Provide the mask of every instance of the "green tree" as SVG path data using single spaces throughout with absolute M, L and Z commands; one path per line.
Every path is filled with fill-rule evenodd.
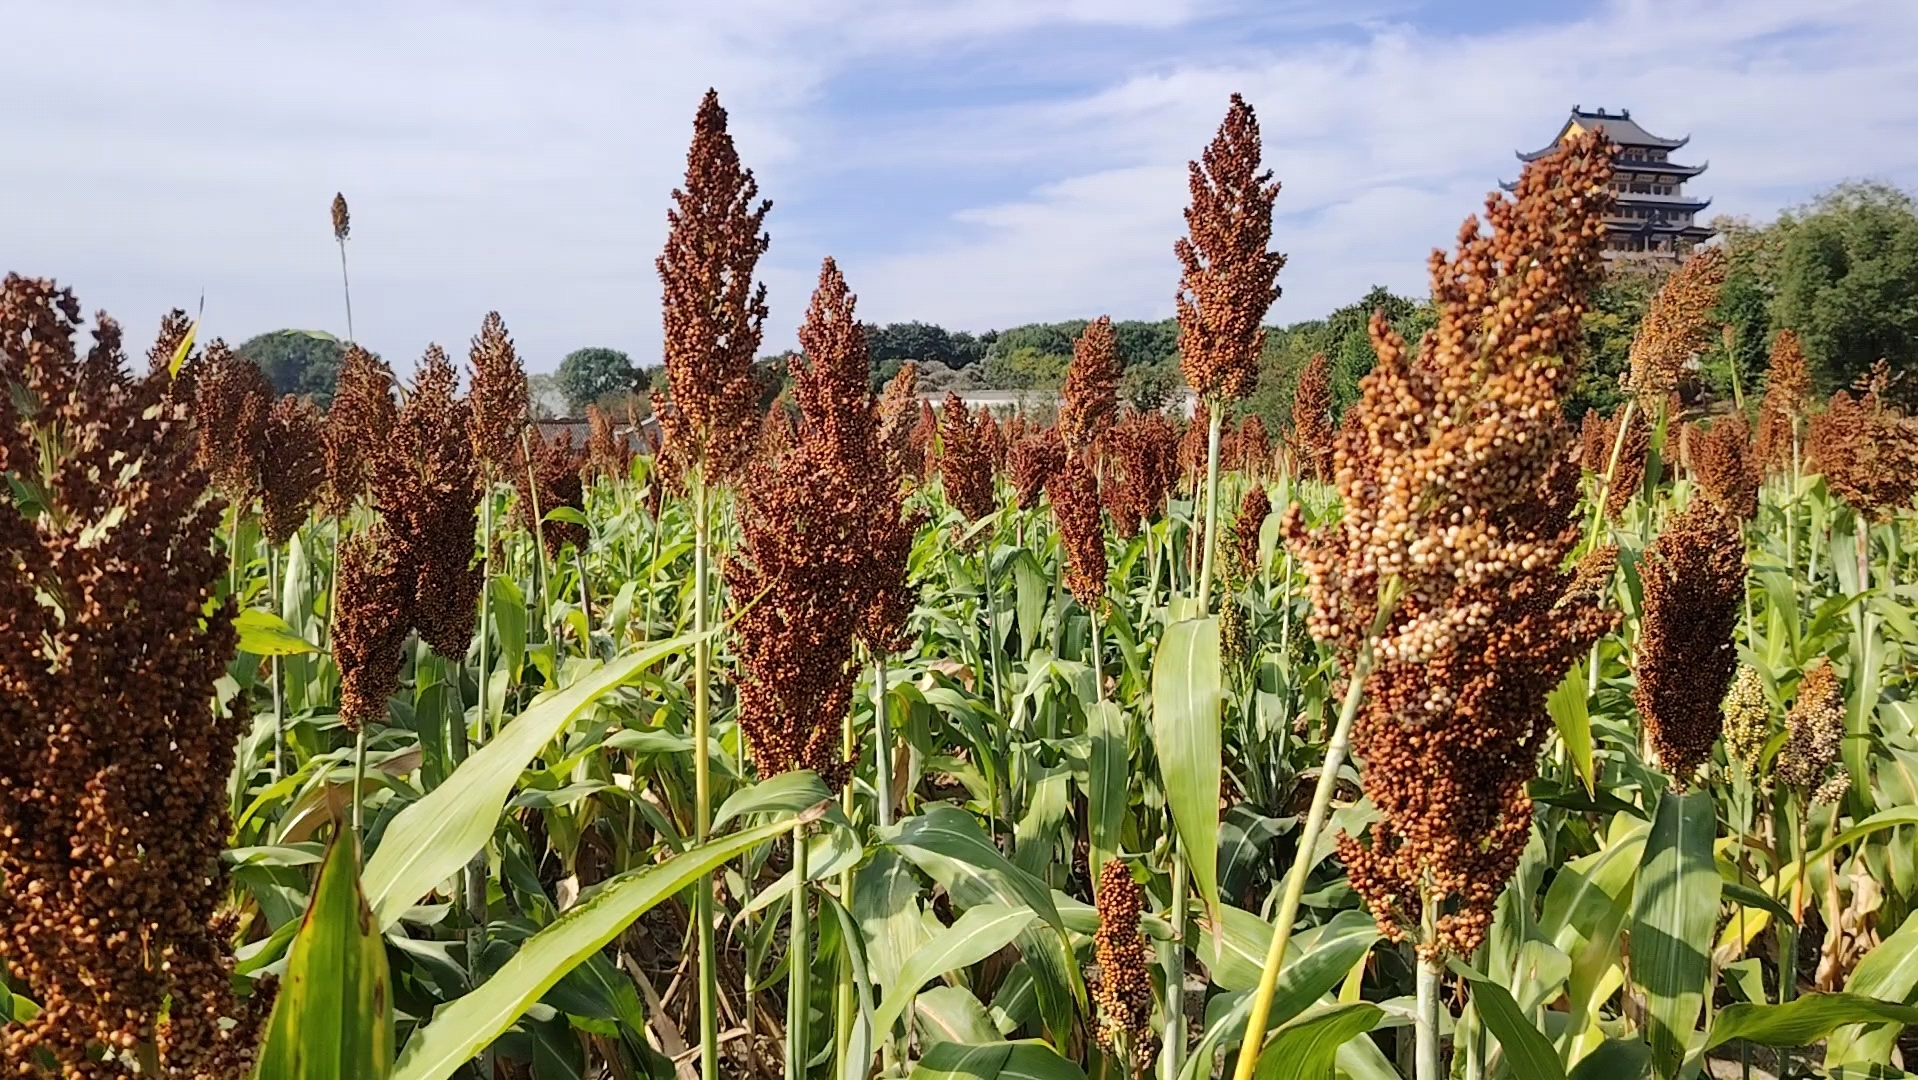
M 1772 315 L 1773 328 L 1790 327 L 1798 333 L 1821 389 L 1827 391 L 1850 383 L 1882 358 L 1901 371 L 1918 363 L 1918 214 L 1910 194 L 1880 183 L 1847 183 L 1819 197 L 1809 206 L 1783 215 L 1775 227 L 1780 237 Z
M 982 381 L 987 387 L 997 389 L 1053 390 L 1062 385 L 1064 374 L 1071 357 L 1069 346 L 1065 352 L 1047 352 L 1027 343 L 1003 352 L 996 348 L 989 353 L 983 366 Z
M 1582 321 L 1583 351 L 1574 386 L 1565 403 L 1567 415 L 1576 422 L 1588 411 L 1595 409 L 1602 414 L 1611 414 L 1625 399 L 1619 380 L 1628 369 L 1631 342 L 1655 292 L 1667 272 L 1648 265 L 1620 264 L 1610 268 L 1594 294 Z
M 1128 363 L 1123 372 L 1119 389 L 1122 397 L 1135 409 L 1144 410 L 1160 409 L 1170 403 L 1183 385 L 1183 378 L 1175 356 L 1155 362 Z
M 284 329 L 256 336 L 239 345 L 237 352 L 259 366 L 280 394 L 310 395 L 322 408 L 331 403 L 343 350 L 338 339 L 324 332 Z
M 639 372 L 626 353 L 607 348 L 589 347 L 572 351 L 562 361 L 556 373 L 556 387 L 564 397 L 570 411 L 577 414 L 608 395 L 629 392 L 639 387 Z
M 1251 396 L 1241 406 L 1241 413 L 1257 413 L 1271 430 L 1289 427 L 1292 402 L 1299 373 L 1316 353 L 1324 353 L 1328 360 L 1335 418 L 1358 396 L 1358 383 L 1377 361 L 1369 336 L 1369 323 L 1373 312 L 1382 312 L 1390 325 L 1414 347 L 1434 319 L 1429 303 L 1399 296 L 1375 285 L 1361 300 L 1333 311 L 1324 319 L 1301 322 L 1282 328 L 1268 328 L 1259 379 Z

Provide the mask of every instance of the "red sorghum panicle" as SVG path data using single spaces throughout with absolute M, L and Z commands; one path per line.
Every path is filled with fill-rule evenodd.
M 589 531 L 577 522 L 547 519 L 553 510 L 563 507 L 584 512 L 584 491 L 583 474 L 588 464 L 585 454 L 574 446 L 571 428 L 562 428 L 551 440 L 536 435 L 531 442 L 531 467 L 516 470 L 517 504 L 523 525 L 530 531 L 534 528 L 535 512 L 539 515 L 538 529 L 549 557 L 557 557 L 568 544 L 583 551 L 589 540 Z M 536 480 L 537 488 L 530 487 Z
M 1280 291 L 1275 281 L 1286 257 L 1266 249 L 1271 239 L 1273 206 L 1279 190 L 1270 170 L 1261 171 L 1261 138 L 1254 109 L 1235 93 L 1216 138 L 1189 168 L 1190 204 L 1184 213 L 1189 234 L 1174 246 L 1183 269 L 1176 300 L 1181 365 L 1188 385 L 1203 399 L 1215 402 L 1242 397 L 1252 390 L 1263 341 L 1262 320 Z
M 1005 470 L 1009 445 L 1004 432 L 996 417 L 987 406 L 982 405 L 978 411 L 977 425 L 984 446 L 995 476 Z
M 415 581 L 409 567 L 399 558 L 399 547 L 383 523 L 376 523 L 370 530 L 344 538 L 340 546 L 331 646 L 340 675 L 340 720 L 349 730 L 357 731 L 366 724 L 386 721 L 389 699 L 398 691 L 403 652 L 410 626 L 409 606 Z
M 1749 443 L 1747 425 L 1742 415 L 1734 413 L 1717 418 L 1708 429 L 1688 424 L 1684 431 L 1684 447 L 1701 495 L 1722 512 L 1738 521 L 1749 521 L 1756 513 L 1761 476 Z
M 1824 784 L 1833 765 L 1837 761 L 1846 731 L 1846 703 L 1837 675 L 1828 660 L 1821 657 L 1804 672 L 1799 684 L 1796 698 L 1787 717 L 1788 737 L 1776 760 L 1773 776 L 1780 783 L 1808 793 Z
M 1644 316 L 1630 348 L 1630 368 L 1625 381 L 1625 389 L 1641 398 L 1647 408 L 1664 399 L 1677 388 L 1686 366 L 1719 329 L 1710 319 L 1728 270 L 1724 247 L 1698 247 L 1661 286 Z
M 975 416 L 956 393 L 949 393 L 939 413 L 938 425 L 940 442 L 939 465 L 947 501 L 968 521 L 978 521 L 996 510 L 990 449 L 986 446 L 981 416 Z
M 1142 524 L 1159 512 L 1177 481 L 1179 471 L 1178 456 L 1180 437 L 1178 430 L 1164 414 L 1156 411 L 1134 412 L 1121 421 L 1110 433 L 1111 459 L 1117 465 L 1119 474 L 1116 481 L 1105 484 L 1116 527 L 1122 537 L 1131 538 Z
M 1184 428 L 1179 446 L 1179 463 L 1195 489 L 1202 482 L 1208 468 L 1210 410 L 1206 402 L 1202 399 L 1195 404 L 1195 411 Z
M 1811 390 L 1811 381 L 1806 360 L 1795 331 L 1784 329 L 1774 338 L 1770 352 L 1766 390 L 1760 406 L 1754 451 L 1761 467 L 1771 473 L 1785 472 L 1795 466 L 1797 426 L 1809 409 Z
M 268 416 L 276 396 L 269 380 L 253 361 L 233 352 L 218 338 L 209 344 L 196 380 L 195 422 L 199 435 L 199 461 L 227 501 L 245 507 L 261 494 L 262 484 L 263 447 Z
M 1735 521 L 1701 498 L 1671 519 L 1647 552 L 1639 567 L 1643 588 L 1643 609 L 1634 667 L 1636 678 L 1634 698 L 1659 762 L 1681 791 L 1690 785 L 1698 766 L 1706 761 L 1722 729 L 1721 705 L 1737 667 L 1732 638 L 1739 616 L 1745 580 L 1744 545 Z
M 760 418 L 760 389 L 752 370 L 767 315 L 764 286 L 754 283 L 755 266 L 770 244 L 762 226 L 772 203 L 760 200 L 752 172 L 741 165 L 715 92 L 709 90 L 697 110 L 684 187 L 674 191 L 666 247 L 656 264 L 664 287 L 664 357 L 671 407 L 660 412 L 668 455 L 683 468 L 699 468 L 711 480 L 726 481 L 750 458 Z
M 1064 465 L 1066 452 L 1057 429 L 1048 427 L 1029 433 L 1012 446 L 1008 454 L 1010 479 L 1015 492 L 1016 506 L 1024 511 L 1036 506 L 1049 481 Z
M 261 495 L 262 522 L 266 538 L 275 546 L 284 545 L 306 520 L 326 480 L 323 416 L 310 399 L 286 394 L 271 406 L 263 435 L 263 487 Z
M 1334 472 L 1344 508 L 1340 520 L 1307 532 L 1294 505 L 1285 526 L 1311 587 L 1313 634 L 1354 658 L 1377 622 L 1381 585 L 1397 578 L 1398 600 L 1378 640 L 1354 741 L 1365 792 L 1382 814 L 1366 841 L 1342 835 L 1339 850 L 1352 881 L 1385 931 L 1397 937 L 1418 926 L 1423 896 L 1439 903 L 1436 940 L 1420 943 L 1427 955 L 1468 954 L 1482 941 L 1497 897 L 1514 869 L 1533 820 L 1527 791 L 1547 721 L 1545 701 L 1570 665 L 1611 622 L 1591 601 L 1563 601 L 1574 576 L 1559 569 L 1579 539 L 1571 438 L 1559 403 L 1572 384 L 1587 295 L 1599 277 L 1610 167 L 1610 145 L 1581 138 L 1525 168 L 1513 199 L 1488 198 L 1489 237 L 1472 218 L 1460 229 L 1458 257 L 1432 256 L 1433 297 L 1440 319 L 1414 358 L 1380 315 L 1370 324 L 1378 359 L 1337 437 Z
M 1117 387 L 1122 368 L 1110 317 L 1102 316 L 1087 325 L 1074 344 L 1073 357 L 1066 371 L 1058 420 L 1058 430 L 1067 452 L 1077 454 L 1090 453 L 1117 418 Z
M 350 233 L 350 214 L 348 205 L 342 193 L 337 193 L 331 205 L 332 226 L 336 241 L 343 241 L 347 239 Z
M 0 1070 L 14 1076 L 133 1077 L 141 1052 L 153 1054 L 162 1075 L 229 1080 L 247 1076 L 271 994 L 257 990 L 244 1002 L 233 994 L 232 918 L 220 910 L 230 887 L 220 856 L 230 830 L 227 787 L 247 720 L 243 707 L 221 716 L 215 690 L 236 647 L 232 603 L 214 601 L 227 563 L 214 546 L 222 506 L 210 498 L 188 411 L 171 398 L 165 370 L 129 377 L 115 323 L 101 315 L 88 353 L 75 355 L 80 308 L 71 293 L 47 281 L 8 276 L 0 287 L 0 397 L 0 471 L 47 509 L 24 517 L 10 498 L 0 503 L 0 670 L 0 957 L 17 992 L 42 1006 L 37 1017 L 0 1027 Z
M 1857 398 L 1843 389 L 1834 394 L 1824 411 L 1811 416 L 1807 440 L 1811 466 L 1824 476 L 1828 486 L 1856 510 L 1874 519 L 1885 520 L 1895 511 L 1909 508 L 1918 485 L 1918 430 L 1882 397 L 1882 378 L 1859 389 Z
M 1262 418 L 1256 414 L 1249 414 L 1242 418 L 1237 429 L 1226 435 L 1222 449 L 1222 467 L 1250 475 L 1256 475 L 1265 469 L 1271 456 L 1271 442 Z
M 1644 409 L 1633 408 L 1628 419 L 1629 423 L 1622 445 L 1618 441 L 1619 423 L 1623 410 L 1608 418 L 1593 420 L 1593 413 L 1588 413 L 1581 436 L 1581 462 L 1601 483 L 1609 471 L 1610 481 L 1606 489 L 1604 513 L 1608 519 L 1618 516 L 1640 492 L 1650 443 L 1651 430 Z
M 888 474 L 902 481 L 916 481 L 923 475 L 925 444 L 915 437 L 915 427 L 921 415 L 916 393 L 916 365 L 908 360 L 885 386 L 877 406 L 877 438 L 886 461 Z
M 920 468 L 919 478 L 924 479 L 930 478 L 935 462 L 935 444 L 939 431 L 939 422 L 930 401 L 920 400 L 918 404 L 918 418 L 910 432 L 909 442 Z
M 1152 1004 L 1151 953 L 1140 927 L 1144 903 L 1143 892 L 1122 860 L 1112 859 L 1101 868 L 1096 896 L 1099 924 L 1094 936 L 1095 958 L 1100 970 L 1096 998 L 1101 1042 L 1110 1048 L 1115 1036 L 1123 1034 L 1132 1040 L 1135 1051 L 1150 1037 Z
M 469 402 L 457 395 L 457 373 L 444 351 L 433 345 L 424 355 L 405 400 L 398 409 L 390 438 L 370 461 L 374 502 L 391 534 L 396 557 L 415 583 L 405 605 L 413 626 L 437 654 L 450 659 L 465 656 L 475 628 L 481 571 L 476 561 L 480 490 L 479 468 L 468 435 Z
M 529 414 L 529 395 L 526 375 L 499 313 L 490 311 L 484 319 L 480 333 L 472 340 L 469 356 L 468 432 L 473 451 L 479 460 L 484 478 L 492 482 L 510 477 L 518 464 L 521 449 L 520 430 Z
M 1067 454 L 1061 468 L 1049 481 L 1046 488 L 1067 560 L 1066 582 L 1070 592 L 1087 610 L 1103 610 L 1108 571 L 1097 480 L 1080 455 Z
M 599 477 L 619 481 L 629 475 L 634 454 L 626 435 L 618 431 L 612 415 L 595 405 L 589 405 L 587 411 L 589 430 L 587 454 L 593 473 Z
M 343 355 L 335 395 L 327 412 L 323 431 L 327 477 L 324 504 L 326 513 L 335 517 L 346 517 L 360 498 L 371 494 L 371 460 L 391 438 L 398 410 L 393 399 L 394 380 L 391 370 L 382 360 L 357 345 L 348 345 Z
M 1244 493 L 1237 516 L 1230 528 L 1230 560 L 1229 572 L 1236 580 L 1245 580 L 1255 575 L 1259 569 L 1261 527 L 1273 508 L 1263 485 L 1256 484 Z
M 1301 371 L 1295 392 L 1292 414 L 1294 451 L 1301 475 L 1311 479 L 1330 480 L 1334 437 L 1330 414 L 1332 403 L 1327 359 L 1322 352 L 1314 355 Z

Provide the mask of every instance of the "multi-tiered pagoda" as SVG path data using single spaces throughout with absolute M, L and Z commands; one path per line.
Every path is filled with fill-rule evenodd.
M 1607 218 L 1607 257 L 1677 258 L 1715 233 L 1697 222 L 1699 215 L 1709 206 L 1710 200 L 1687 197 L 1683 191 L 1684 182 L 1704 172 L 1708 165 L 1686 166 L 1670 162 L 1668 154 L 1685 146 L 1690 138 L 1668 139 L 1651 134 L 1631 118 L 1630 109 L 1611 113 L 1602 108 L 1589 112 L 1575 106 L 1551 145 L 1531 153 L 1517 153 L 1519 160 L 1528 162 L 1547 155 L 1557 144 L 1580 133 L 1594 131 L 1607 135 L 1617 148 L 1612 186 L 1617 200 L 1613 214 Z

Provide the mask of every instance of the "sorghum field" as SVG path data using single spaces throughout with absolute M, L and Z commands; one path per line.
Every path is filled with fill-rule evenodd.
M 1818 401 L 1796 337 L 1777 333 L 1764 383 L 1706 410 L 1675 393 L 1716 326 L 1724 253 L 1704 247 L 1668 277 L 1634 338 L 1619 409 L 1566 420 L 1609 199 L 1610 147 L 1583 136 L 1533 164 L 1431 261 L 1433 327 L 1409 342 L 1374 318 L 1375 365 L 1335 424 L 1323 359 L 1305 371 L 1289 431 L 1237 420 L 1282 271 L 1254 111 L 1238 98 L 1192 168 L 1178 295 L 1181 361 L 1197 417 L 1120 409 L 1111 324 L 1085 328 L 1055 415 L 991 415 L 919 402 L 910 366 L 877 394 L 850 284 L 826 261 L 781 395 L 770 410 L 749 368 L 761 344 L 765 205 L 708 96 L 659 260 L 668 379 L 658 444 L 602 413 L 581 445 L 540 435 L 507 326 L 488 314 L 462 367 L 435 346 L 407 373 L 350 346 L 330 410 L 274 393 L 259 369 L 175 314 L 143 360 L 129 360 L 119 327 L 49 281 L 9 276 L 0 297 L 0 554 L 0 1061 L 16 1077 L 1076 1079 L 1903 1077 L 1918 1000 L 1918 624 L 1911 614 L 1918 438 L 1883 373 Z

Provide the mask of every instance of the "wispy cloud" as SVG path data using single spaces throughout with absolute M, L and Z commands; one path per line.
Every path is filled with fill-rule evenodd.
M 661 5 L 410 2 L 310 5 L 75 1 L 9 13 L 10 50 L 0 89 L 15 105 L 0 205 L 0 246 L 11 269 L 58 276 L 138 329 L 206 291 L 210 327 L 233 337 L 285 325 L 341 329 L 336 263 L 323 209 L 337 188 L 353 200 L 355 315 L 360 336 L 400 360 L 434 339 L 458 344 L 497 307 L 537 367 L 582 344 L 613 344 L 647 360 L 658 350 L 656 255 L 699 92 L 719 86 L 745 157 L 774 201 L 770 346 L 787 344 L 822 254 L 838 255 L 872 319 L 925 318 L 968 329 L 1105 312 L 1124 317 L 1169 314 L 1187 161 L 1206 142 L 1234 89 L 1258 105 L 1271 161 L 1284 183 L 1277 243 L 1291 255 L 1276 318 L 1312 317 L 1378 283 L 1419 290 L 1426 250 L 1443 244 L 1492 183 L 1516 172 L 1510 151 L 1547 140 L 1572 102 L 1630 108 L 1656 131 L 1694 133 L 1693 156 L 1713 162 L 1698 186 L 1728 212 L 1766 215 L 1846 176 L 1873 175 L 1918 184 L 1918 11 L 1902 2 L 1635 0 L 1526 23 L 1414 0 L 1276 5 L 1220 0 L 820 0 Z

